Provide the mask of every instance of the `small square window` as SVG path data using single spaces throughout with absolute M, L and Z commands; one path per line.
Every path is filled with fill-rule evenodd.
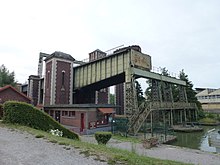
M 69 117 L 74 117 L 75 115 L 75 111 L 69 111 Z
M 68 116 L 68 111 L 62 111 L 62 116 Z

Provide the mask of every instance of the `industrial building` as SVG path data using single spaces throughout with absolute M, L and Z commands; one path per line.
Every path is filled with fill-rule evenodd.
M 55 52 L 51 54 L 40 53 L 38 67 L 38 75 L 30 75 L 28 83 L 27 94 L 33 101 L 34 105 L 40 107 L 59 122 L 67 127 L 83 134 L 87 134 L 93 130 L 110 126 L 109 119 L 114 118 L 114 114 L 124 116 L 128 121 L 126 128 L 127 133 L 137 134 L 141 127 L 145 122 L 149 122 L 151 126 L 151 132 L 154 124 L 161 122 L 162 117 L 162 123 L 169 123 L 170 126 L 189 121 L 196 120 L 197 113 L 195 104 L 188 103 L 185 88 L 187 82 L 168 76 L 164 76 L 160 74 L 152 72 L 151 56 L 146 54 L 142 53 L 140 46 L 134 45 L 114 50 L 112 54 L 108 54 L 98 49 L 90 53 L 88 62 L 84 62 L 79 60 L 74 59 L 71 55 L 61 52 Z M 144 101 L 142 105 L 138 105 L 134 81 L 139 78 L 144 78 L 152 80 L 152 99 L 149 103 Z M 109 104 L 109 86 L 116 86 L 116 105 Z M 171 85 L 175 85 L 179 87 L 179 100 L 174 103 Z

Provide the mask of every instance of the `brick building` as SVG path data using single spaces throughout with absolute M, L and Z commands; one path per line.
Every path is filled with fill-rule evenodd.
M 32 103 L 36 106 L 40 107 L 51 116 L 56 120 L 65 126 L 77 132 L 86 134 L 92 131 L 92 130 L 109 126 L 109 118 L 115 111 L 115 106 L 108 104 L 109 99 L 108 97 L 109 93 L 108 88 L 103 89 L 99 91 L 81 91 L 81 93 L 77 94 L 73 92 L 74 77 L 73 72 L 74 68 L 75 60 L 71 55 L 61 52 L 55 52 L 51 54 L 47 54 L 41 53 L 40 60 L 44 59 L 45 63 L 44 70 L 44 76 L 38 75 L 37 76 L 33 75 L 29 76 L 29 81 L 27 94 L 33 99 Z M 91 60 L 95 60 L 95 58 L 99 58 L 106 55 L 102 52 L 97 50 L 89 54 Z M 41 60 L 39 66 L 40 67 L 43 67 Z M 38 68 L 38 70 L 43 71 L 42 68 Z
M 22 102 L 31 103 L 31 99 L 19 91 L 15 88 L 10 85 L 8 85 L 4 87 L 0 87 L 0 104 L 3 104 L 4 102 L 13 100 L 14 101 L 18 101 Z
M 31 99 L 24 94 L 19 91 L 15 88 L 10 85 L 6 85 L 8 86 L 0 87 L 0 104 L 2 104 L 7 101 L 18 101 L 22 102 L 31 103 Z M 3 112 L 0 106 L 0 119 L 3 115 Z

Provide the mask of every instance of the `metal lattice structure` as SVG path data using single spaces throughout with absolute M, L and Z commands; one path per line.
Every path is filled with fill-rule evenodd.
M 110 55 L 82 65 L 78 66 L 74 68 L 74 88 L 75 98 L 77 98 L 77 94 L 84 91 L 86 92 L 94 90 L 98 90 L 103 88 L 122 83 L 124 83 L 125 92 L 124 97 L 124 115 L 128 119 L 127 128 L 127 133 L 133 134 L 137 134 L 146 121 L 150 123 L 152 131 L 155 124 L 163 122 L 165 125 L 168 120 L 169 125 L 173 125 L 174 119 L 180 123 L 187 122 L 187 115 L 186 111 L 195 111 L 196 109 L 195 105 L 189 104 L 187 100 L 186 92 L 185 90 L 186 82 L 169 76 L 165 76 L 160 74 L 151 72 L 151 56 L 142 53 L 140 47 L 136 46 L 133 47 L 128 47 L 120 49 L 116 51 Z M 135 89 L 135 78 L 145 78 L 151 80 L 151 100 L 146 101 L 138 107 L 137 95 Z M 178 86 L 179 90 L 178 101 L 174 102 L 172 91 L 172 85 Z

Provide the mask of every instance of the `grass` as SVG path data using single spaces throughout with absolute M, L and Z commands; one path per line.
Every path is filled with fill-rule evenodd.
M 117 140 L 125 142 L 140 143 L 141 141 L 139 138 L 135 137 L 129 137 L 131 136 L 126 137 L 119 134 L 116 134 L 112 136 L 112 138 Z
M 205 118 L 204 118 L 200 120 L 199 121 L 199 122 L 204 123 L 213 124 L 217 123 L 217 120 L 207 117 Z
M 81 154 L 84 154 L 85 157 L 91 157 L 96 160 L 102 161 L 106 161 L 108 164 L 113 165 L 117 164 L 136 165 L 182 165 L 186 163 L 175 162 L 175 161 L 157 159 L 144 156 L 140 156 L 135 153 L 130 152 L 125 150 L 113 148 L 111 147 L 107 147 L 104 145 L 100 145 L 83 142 L 76 140 L 69 139 L 61 137 L 51 135 L 50 133 L 24 126 L 8 124 L 4 124 L 0 121 L 0 127 L 6 127 L 10 129 L 14 129 L 22 131 L 25 131 L 35 136 L 35 137 L 41 135 L 45 139 L 49 141 L 50 142 L 55 142 L 60 145 L 68 145 L 69 150 L 71 146 L 72 147 L 80 151 Z M 123 138 L 116 136 L 112 138 L 120 138 L 126 140 L 123 136 Z M 129 139 L 133 141 L 135 139 Z

